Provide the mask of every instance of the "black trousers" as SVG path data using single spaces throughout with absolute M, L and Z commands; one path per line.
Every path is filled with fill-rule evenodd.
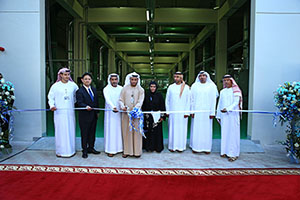
M 83 152 L 87 152 L 89 148 L 90 149 L 93 149 L 94 147 L 95 140 L 96 128 L 97 123 L 97 119 L 96 117 L 92 119 L 94 120 L 88 121 L 79 121 L 79 124 L 81 132 L 81 141 Z

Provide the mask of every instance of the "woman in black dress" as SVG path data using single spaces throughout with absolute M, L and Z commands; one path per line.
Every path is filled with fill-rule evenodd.
M 163 144 L 163 140 L 162 121 L 165 120 L 165 116 L 166 115 L 162 114 L 157 118 L 159 118 L 158 122 L 153 120 L 155 120 L 152 114 L 144 114 L 144 129 L 146 138 L 143 138 L 143 148 L 147 151 L 152 151 L 161 152 L 164 148 Z M 146 92 L 145 97 L 142 108 L 143 111 L 165 111 L 165 102 L 163 97 L 161 93 L 157 92 L 158 86 L 156 82 L 155 81 L 151 81 L 149 85 L 149 90 L 150 91 Z

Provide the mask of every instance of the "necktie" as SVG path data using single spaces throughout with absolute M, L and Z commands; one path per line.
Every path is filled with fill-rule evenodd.
M 94 97 L 90 88 L 88 89 L 89 93 L 90 96 L 92 101 L 94 101 Z

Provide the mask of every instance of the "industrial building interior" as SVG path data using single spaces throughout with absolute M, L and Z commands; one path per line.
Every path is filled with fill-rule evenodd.
M 222 87 L 221 78 L 226 74 L 231 74 L 236 80 L 243 92 L 243 105 L 246 110 L 248 105 L 249 55 L 250 0 L 139 0 L 46 0 L 46 55 L 47 91 L 55 81 L 58 69 L 67 65 L 71 70 L 73 80 L 80 85 L 80 76 L 85 72 L 90 72 L 93 76 L 93 83 L 102 97 L 102 91 L 107 83 L 108 73 L 118 73 L 121 79 L 119 84 L 123 85 L 126 74 L 135 71 L 141 75 L 141 84 L 147 90 L 148 85 L 151 80 L 156 80 L 159 85 L 159 89 L 164 95 L 169 84 L 173 83 L 173 74 L 177 71 L 183 72 L 185 81 L 191 86 L 200 70 L 206 70 L 217 85 L 220 91 Z M 53 136 L 53 116 L 50 112 L 47 116 L 47 136 Z M 247 138 L 247 115 L 243 114 L 241 125 L 241 138 Z M 97 137 L 103 137 L 103 113 L 101 113 L 97 131 Z M 214 124 L 214 138 L 220 138 L 220 129 L 216 121 Z M 164 122 L 164 136 L 167 137 L 167 122 Z M 104 106 L 104 100 L 101 96 L 100 106 Z

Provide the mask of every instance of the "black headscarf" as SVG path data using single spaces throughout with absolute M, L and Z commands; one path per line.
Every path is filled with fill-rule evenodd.
M 153 96 L 157 93 L 158 87 L 158 85 L 155 81 L 151 81 L 149 84 L 149 94 L 153 99 Z M 155 85 L 156 86 L 156 90 L 153 92 L 151 92 L 150 87 L 151 85 Z
M 163 111 L 165 110 L 164 101 L 162 96 L 161 93 L 158 92 L 158 85 L 155 81 L 151 81 L 149 84 L 149 90 L 150 91 L 146 92 L 145 97 L 143 104 L 142 110 L 145 111 L 151 111 L 151 110 L 155 111 L 159 110 Z M 156 88 L 155 92 L 151 92 L 150 87 L 150 86 L 154 84 L 155 86 L 156 84 Z

